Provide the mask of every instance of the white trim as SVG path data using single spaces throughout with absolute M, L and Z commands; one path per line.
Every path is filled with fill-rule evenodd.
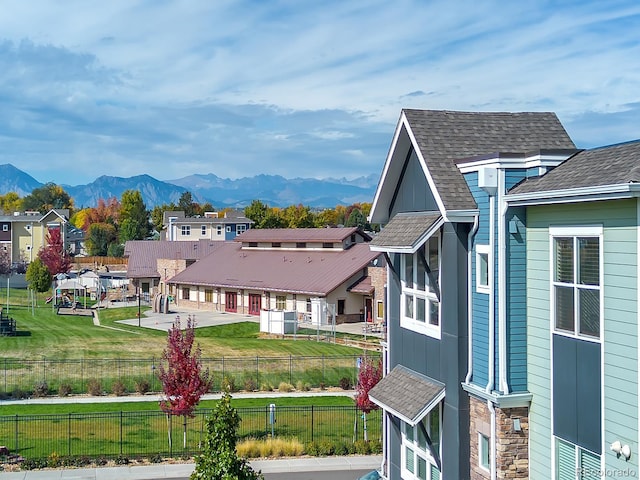
M 467 361 L 468 365 L 467 372 L 465 379 L 465 383 L 470 383 L 473 373 L 473 300 L 472 277 L 473 273 L 472 266 L 472 247 L 479 225 L 479 214 L 475 218 L 474 222 L 468 237 L 467 250 L 467 277 L 467 311 L 468 333 L 468 357 Z
M 479 159 L 457 164 L 457 166 L 463 174 L 477 171 L 483 167 L 489 166 L 500 169 L 510 168 L 511 169 L 521 168 L 526 169 L 538 167 L 554 167 L 560 164 L 570 157 L 578 151 L 566 154 L 549 154 L 547 155 L 538 153 L 529 156 L 519 155 L 508 157 L 497 156 L 489 158 Z
M 541 191 L 506 195 L 506 202 L 513 206 L 542 205 L 557 203 L 566 203 L 578 201 L 593 201 L 632 198 L 640 196 L 640 184 L 619 184 L 613 185 L 596 186 L 564 189 L 559 190 Z
M 487 393 L 491 393 L 494 389 L 495 383 L 495 277 L 495 270 L 494 266 L 495 252 L 495 196 L 490 194 L 489 199 L 490 216 L 489 227 L 489 243 L 490 247 L 489 264 L 493 267 L 488 269 L 489 275 L 489 282 L 490 288 L 488 312 L 489 313 L 488 324 L 489 357 L 488 362 L 488 379 L 485 389 Z
M 438 233 L 439 229 L 445 224 L 445 220 L 442 216 L 430 227 L 410 246 L 396 246 L 394 247 L 370 245 L 370 251 L 382 252 L 406 254 L 414 254 L 420 248 L 433 236 Z
M 640 286 L 636 280 L 636 301 L 637 319 L 637 335 L 638 343 L 636 346 L 636 354 L 638 358 L 637 381 L 638 389 L 636 398 L 640 400 L 640 322 Z M 636 279 L 640 279 L 640 197 L 636 202 L 636 234 L 637 238 L 636 251 L 636 256 L 637 272 Z M 636 445 L 640 445 L 640 414 L 638 418 Z
M 488 280 L 489 276 L 489 270 L 491 267 L 489 263 L 490 246 L 485 244 L 477 244 L 475 247 L 476 252 L 475 259 L 476 263 L 475 268 L 475 274 L 476 286 L 475 291 L 479 293 L 486 294 L 490 294 L 490 285 Z M 487 264 L 487 285 L 482 285 L 479 280 L 481 277 L 481 268 L 480 255 L 486 255 L 487 257 L 486 266 Z
M 506 226 L 506 215 L 508 206 L 504 200 L 504 193 L 506 190 L 506 182 L 504 170 L 498 170 L 498 275 L 498 340 L 499 362 L 498 382 L 499 390 L 504 393 L 509 393 L 509 388 L 507 376 L 507 337 L 506 304 L 506 279 L 507 275 L 506 266 L 506 235 L 509 235 Z
M 484 472 L 490 473 L 492 452 L 490 447 L 491 443 L 491 439 L 482 433 L 477 431 L 478 439 L 478 465 Z M 483 463 L 483 458 L 485 453 L 489 453 L 489 461 L 487 467 Z M 487 447 L 488 452 L 484 452 L 484 450 L 482 447 L 482 441 L 483 437 L 487 439 Z

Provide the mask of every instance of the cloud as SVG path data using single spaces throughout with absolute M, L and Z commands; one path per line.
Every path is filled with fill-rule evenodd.
M 574 1 L 552 6 L 546 2 L 461 2 L 402 0 L 396 2 L 366 1 L 310 3 L 237 1 L 186 1 L 164 2 L 120 0 L 99 3 L 74 0 L 61 4 L 48 0 L 4 4 L 0 24 L 0 125 L 0 163 L 11 162 L 42 181 L 86 183 L 99 174 L 126 176 L 147 173 L 164 179 L 209 172 L 232 178 L 261 172 L 286 176 L 353 176 L 379 172 L 385 157 L 402 107 L 462 110 L 555 110 L 577 144 L 608 143 L 640 137 L 637 126 L 640 122 L 640 41 L 640 5 L 633 1 Z

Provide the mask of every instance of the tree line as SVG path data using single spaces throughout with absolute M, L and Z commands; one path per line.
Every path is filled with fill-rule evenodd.
M 17 211 L 37 211 L 43 215 L 52 209 L 69 209 L 71 224 L 85 232 L 85 247 L 88 254 L 94 256 L 123 256 L 125 242 L 129 240 L 158 239 L 163 227 L 163 212 L 168 211 L 184 211 L 187 217 L 204 216 L 206 212 L 217 212 L 222 217 L 230 208 L 216 209 L 210 202 L 202 203 L 195 202 L 191 193 L 187 191 L 182 194 L 177 203 L 170 202 L 147 209 L 139 190 L 126 190 L 119 199 L 115 198 L 100 199 L 95 207 L 75 208 L 73 200 L 63 187 L 52 183 L 47 183 L 21 198 L 15 191 L 0 195 L 0 209 L 7 214 Z M 254 222 L 252 228 L 319 228 L 331 226 L 355 226 L 370 230 L 378 229 L 366 221 L 371 208 L 371 203 L 355 203 L 349 206 L 338 205 L 334 208 L 316 209 L 299 204 L 282 208 L 270 206 L 259 200 L 253 200 L 250 205 L 243 209 L 243 215 Z

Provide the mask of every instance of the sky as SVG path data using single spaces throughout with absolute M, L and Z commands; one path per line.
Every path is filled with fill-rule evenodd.
M 402 108 L 478 111 L 555 111 L 578 148 L 591 148 L 640 138 L 640 3 L 636 0 L 521 1 L 487 0 L 367 0 L 278 1 L 264 0 L 113 0 L 97 2 L 82 0 L 0 0 L 0 164 L 10 163 L 42 182 L 75 185 L 88 184 L 101 175 L 128 177 L 145 173 L 164 181 L 199 173 L 233 179 L 267 173 L 286 177 L 351 178 L 381 173 Z

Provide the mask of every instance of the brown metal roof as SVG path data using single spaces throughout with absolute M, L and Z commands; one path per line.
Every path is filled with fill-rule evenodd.
M 292 251 L 242 249 L 239 242 L 217 242 L 223 245 L 210 254 L 171 279 L 169 283 L 177 284 L 289 292 L 321 296 L 325 296 L 363 269 L 372 261 L 379 256 L 380 252 L 371 252 L 367 243 L 355 244 L 349 250 L 305 251 L 300 250 Z
M 206 256 L 226 242 L 207 240 L 199 240 L 197 241 L 127 241 L 125 245 L 125 250 L 124 255 L 128 257 L 127 278 L 146 278 L 161 277 L 157 270 L 157 259 L 175 259 L 198 260 Z
M 373 294 L 375 290 L 372 284 L 372 280 L 370 276 L 366 276 L 347 289 L 349 291 L 353 293 L 357 293 L 365 295 L 369 295 Z
M 340 242 L 354 233 L 359 233 L 365 240 L 370 240 L 369 236 L 356 227 L 345 227 L 343 228 L 292 228 L 270 229 L 250 229 L 237 236 L 234 240 L 238 242 L 331 242 Z

